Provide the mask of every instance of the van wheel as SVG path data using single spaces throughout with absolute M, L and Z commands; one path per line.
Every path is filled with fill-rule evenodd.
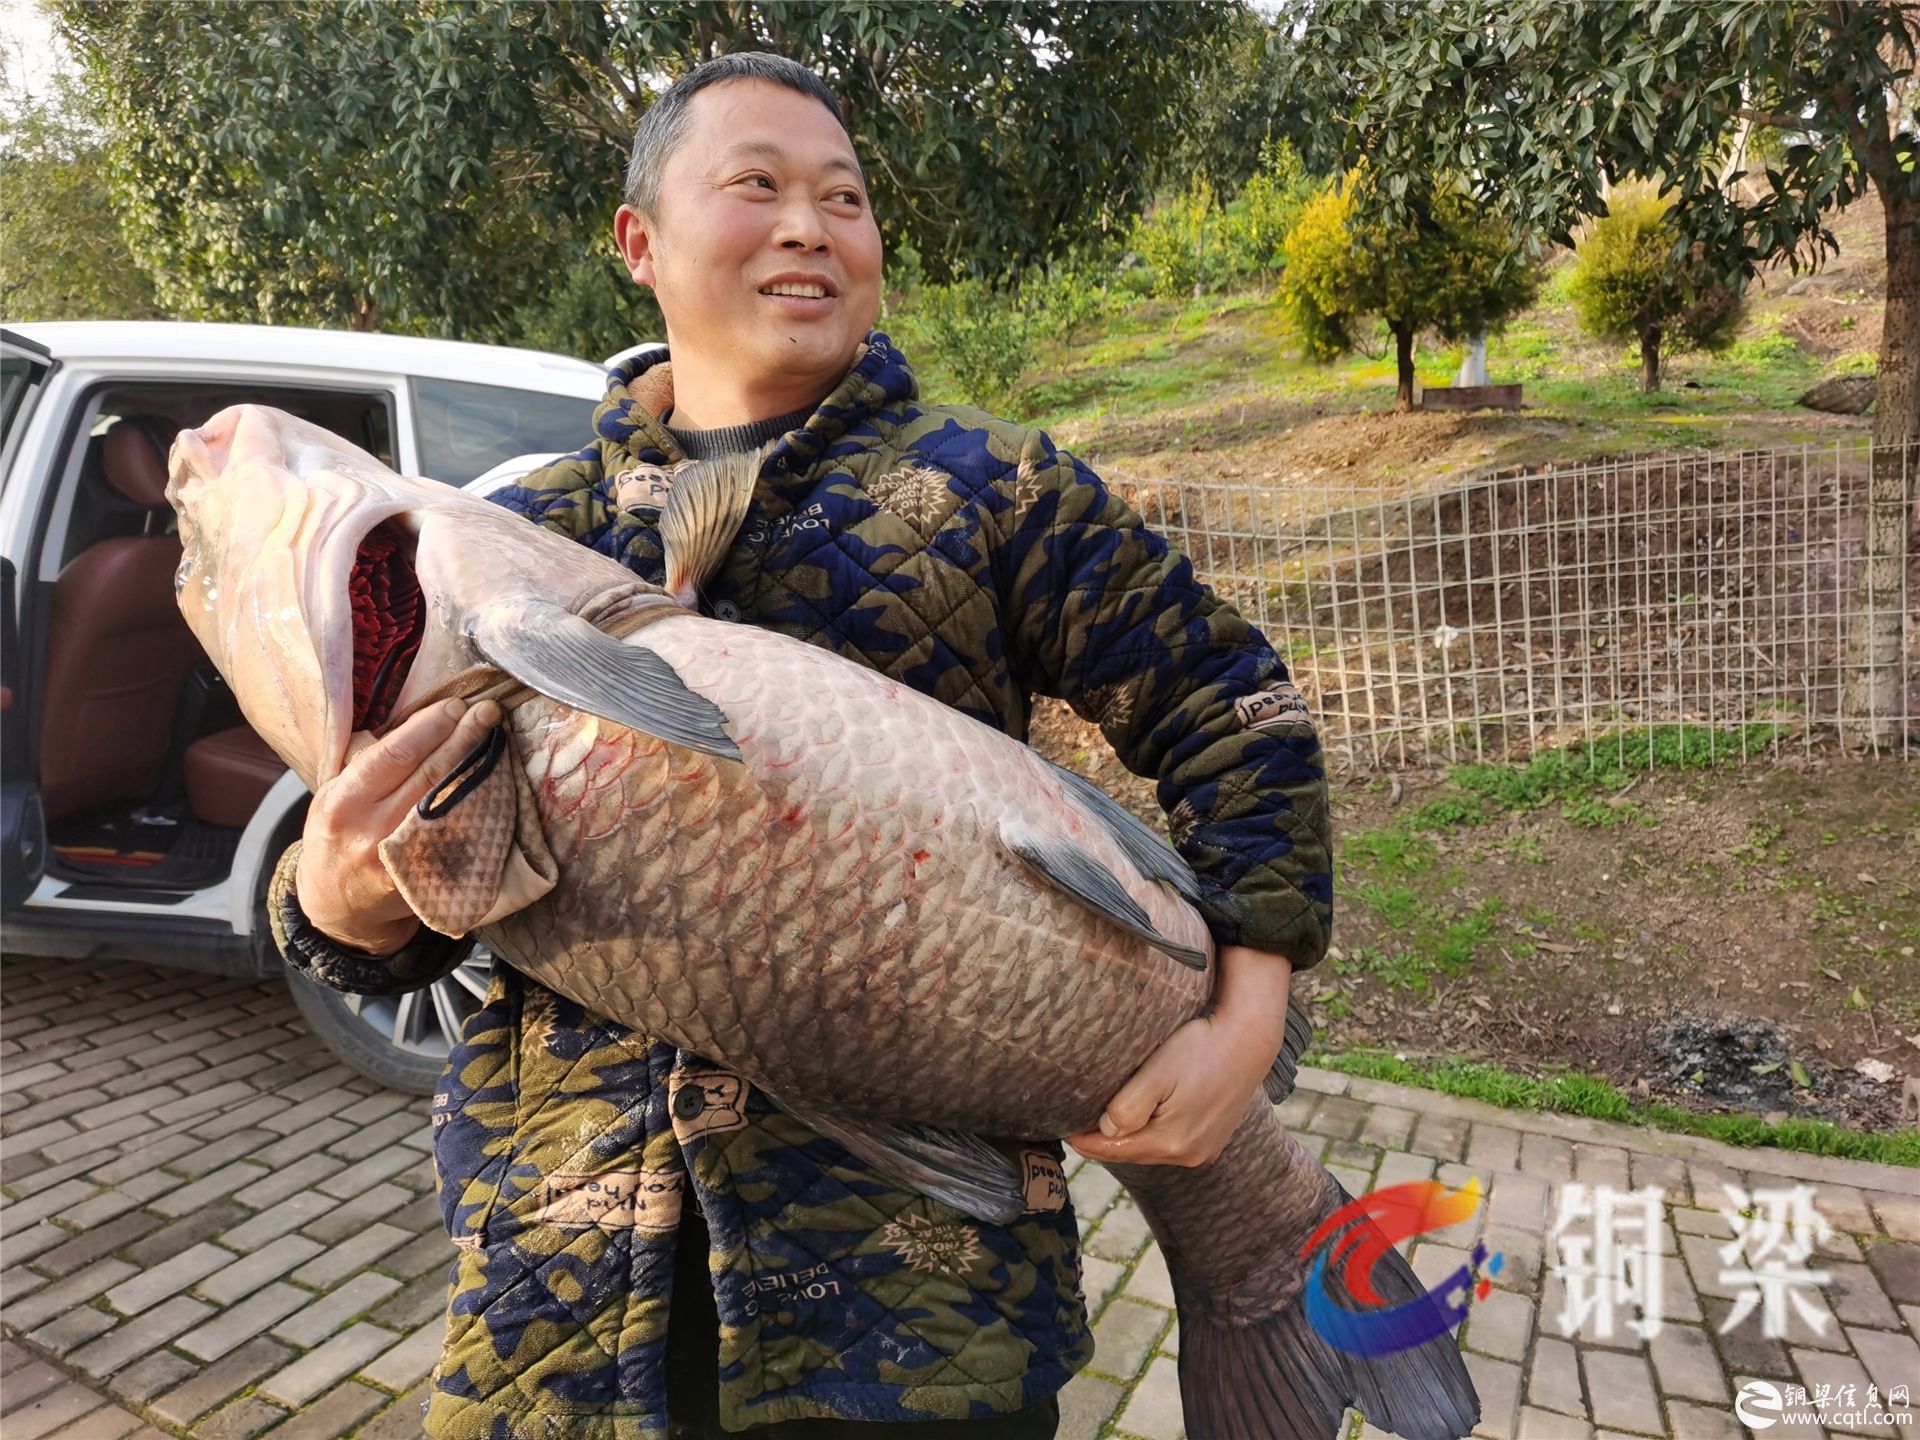
M 467 1020 L 485 1000 L 493 959 L 487 948 L 478 945 L 454 972 L 424 989 L 394 996 L 360 996 L 337 991 L 289 967 L 285 971 L 294 1003 L 319 1038 L 346 1063 L 382 1085 L 413 1094 L 431 1095 L 437 1088 L 451 1048 Z

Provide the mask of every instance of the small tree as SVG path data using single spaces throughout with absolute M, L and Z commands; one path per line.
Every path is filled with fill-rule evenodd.
M 1355 349 L 1356 327 L 1373 316 L 1384 320 L 1396 340 L 1397 378 L 1396 410 L 1409 410 L 1413 401 L 1415 337 L 1429 328 L 1451 343 L 1503 327 L 1507 319 L 1532 302 L 1537 290 L 1537 270 L 1516 260 L 1516 243 L 1505 227 L 1481 217 L 1458 190 L 1443 188 L 1427 195 L 1416 222 L 1397 226 L 1357 220 L 1356 193 L 1364 178 L 1357 172 L 1328 184 L 1306 208 L 1285 242 L 1288 263 L 1278 294 L 1310 358 L 1326 361 Z
M 1582 327 L 1602 340 L 1638 342 L 1641 356 L 1641 391 L 1648 394 L 1660 390 L 1662 346 L 1670 355 L 1689 348 L 1717 351 L 1730 344 L 1743 312 L 1740 299 L 1698 244 L 1680 254 L 1669 222 L 1672 201 L 1644 182 L 1616 187 L 1607 199 L 1609 214 L 1591 223 L 1577 245 L 1571 292 Z

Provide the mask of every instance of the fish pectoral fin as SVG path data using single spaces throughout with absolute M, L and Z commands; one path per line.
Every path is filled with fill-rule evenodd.
M 1104 828 L 1145 876 L 1166 883 L 1189 902 L 1198 898 L 1200 892 L 1197 878 L 1186 860 L 1141 820 L 1091 780 L 1049 760 L 1049 764 L 1070 795 Z
M 1010 1158 L 981 1138 L 966 1132 L 911 1123 L 845 1116 L 806 1103 L 775 1096 L 774 1103 L 808 1127 L 833 1140 L 895 1182 L 982 1221 L 1004 1226 L 1026 1210 L 1024 1179 Z
M 545 839 L 533 794 L 503 725 L 497 726 L 435 786 L 378 847 L 380 858 L 403 898 L 429 929 L 458 937 L 524 908 L 554 889 L 559 870 Z
M 1148 914 L 1104 864 L 1077 843 L 1059 836 L 1042 836 L 1021 828 L 1004 826 L 999 834 L 1002 844 L 1038 877 L 1092 911 L 1182 963 L 1204 972 L 1209 961 L 1205 952 L 1169 939 L 1157 930 Z
M 738 760 L 741 753 L 724 728 L 726 716 L 715 704 L 687 686 L 669 662 L 647 647 L 607 636 L 579 617 L 554 606 L 506 608 L 478 624 L 473 638 L 488 661 L 528 687 L 582 711 L 664 741 L 716 757 Z

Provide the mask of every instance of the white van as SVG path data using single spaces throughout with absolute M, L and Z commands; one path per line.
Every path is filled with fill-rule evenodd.
M 341 1058 L 381 1082 L 422 1094 L 432 1091 L 452 1039 L 484 993 L 490 960 L 482 950 L 463 970 L 425 991 L 399 997 L 350 997 L 307 981 L 283 966 L 265 926 L 264 888 L 280 852 L 302 829 L 308 792 L 250 729 L 175 606 L 173 580 L 181 549 L 163 492 L 172 437 L 233 403 L 272 404 L 353 441 L 401 472 L 486 488 L 587 443 L 605 382 L 601 365 L 534 351 L 390 336 L 212 324 L 87 322 L 12 325 L 0 332 L 0 567 L 0 733 L 0 946 L 8 953 L 133 960 L 248 977 L 287 974 L 296 1003 Z

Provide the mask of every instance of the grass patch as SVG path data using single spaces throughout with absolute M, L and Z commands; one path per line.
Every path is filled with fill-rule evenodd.
M 1342 1053 L 1309 1052 L 1305 1062 L 1330 1070 L 1480 1100 L 1503 1108 L 1568 1114 L 1703 1137 L 1744 1148 L 1766 1145 L 1785 1150 L 1920 1168 L 1920 1129 L 1908 1128 L 1882 1134 L 1854 1131 L 1823 1120 L 1792 1118 L 1771 1124 L 1752 1115 L 1699 1114 L 1663 1104 L 1636 1101 L 1602 1078 L 1572 1071 L 1535 1078 L 1492 1065 L 1461 1061 L 1404 1061 L 1384 1051 L 1360 1050 Z

